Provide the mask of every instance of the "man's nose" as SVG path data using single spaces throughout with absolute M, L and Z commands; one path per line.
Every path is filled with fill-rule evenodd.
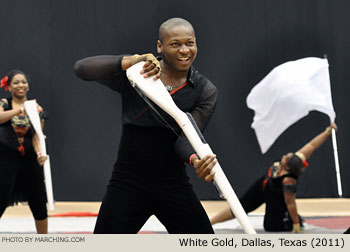
M 180 52 L 183 53 L 188 53 L 190 51 L 188 47 L 184 44 L 184 46 L 183 44 L 180 48 Z

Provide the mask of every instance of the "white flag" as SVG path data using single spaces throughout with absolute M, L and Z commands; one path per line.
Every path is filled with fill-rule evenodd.
M 252 127 L 255 131 L 262 153 L 266 152 L 280 135 L 290 126 L 307 115 L 311 111 L 315 110 L 325 113 L 330 117 L 330 121 L 334 123 L 335 113 L 333 108 L 327 59 L 310 57 L 294 61 L 287 62 L 275 68 L 260 82 L 252 89 L 247 98 L 247 104 L 249 108 L 255 111 Z

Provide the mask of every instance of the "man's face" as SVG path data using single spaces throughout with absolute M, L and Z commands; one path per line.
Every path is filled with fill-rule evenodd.
M 164 62 L 170 66 L 178 71 L 187 71 L 190 67 L 196 56 L 197 52 L 197 48 L 195 35 L 193 29 L 189 27 L 180 25 L 175 27 L 171 28 L 164 32 L 162 42 L 158 41 L 157 45 L 157 49 L 158 53 L 162 54 Z

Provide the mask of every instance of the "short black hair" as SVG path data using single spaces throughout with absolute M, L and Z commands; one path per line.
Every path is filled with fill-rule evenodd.
M 294 154 L 288 159 L 287 163 L 288 169 L 287 169 L 289 173 L 293 174 L 298 176 L 302 174 L 304 165 L 302 159 L 298 156 L 295 154 Z
M 13 70 L 9 72 L 6 76 L 8 77 L 8 84 L 9 86 L 12 80 L 15 75 L 20 74 L 24 75 L 28 82 L 29 82 L 29 80 L 27 74 L 20 70 L 16 70 L 18 69 L 14 70 Z
M 191 23 L 183 18 L 176 17 L 167 20 L 160 25 L 159 30 L 159 39 L 162 43 L 164 38 L 164 33 L 165 33 L 167 29 L 179 26 L 183 26 L 191 28 L 194 32 L 194 29 Z

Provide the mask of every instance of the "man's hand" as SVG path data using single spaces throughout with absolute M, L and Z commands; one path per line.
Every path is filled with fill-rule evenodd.
M 153 79 L 156 80 L 160 78 L 161 70 L 160 63 L 157 59 L 153 54 L 149 53 L 150 54 L 144 54 L 140 55 L 136 54 L 132 56 L 131 64 L 133 65 L 138 63 L 142 61 L 145 61 L 145 63 L 142 70 L 141 69 L 141 74 L 143 74 L 144 78 L 152 77 L 153 75 Z
M 217 162 L 216 155 L 208 155 L 203 158 L 204 159 L 199 159 L 197 156 L 192 158 L 192 160 L 191 161 L 199 178 L 200 178 L 208 182 L 212 181 L 213 178 L 215 174 L 212 170 L 215 165 Z

